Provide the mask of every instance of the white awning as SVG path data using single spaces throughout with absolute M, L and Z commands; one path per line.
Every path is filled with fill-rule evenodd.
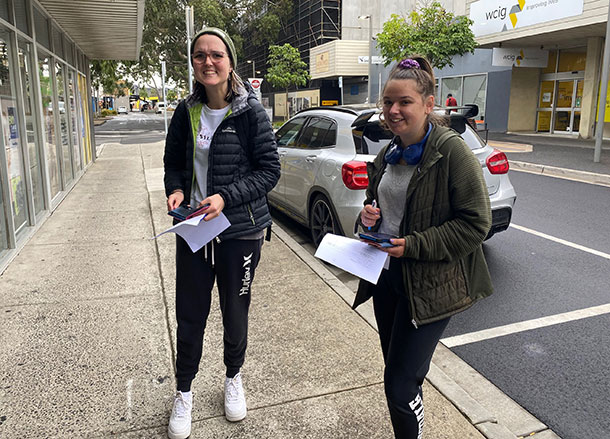
M 137 60 L 139 56 L 142 38 L 145 0 L 38 0 L 48 13 L 77 44 L 89 59 L 124 60 Z

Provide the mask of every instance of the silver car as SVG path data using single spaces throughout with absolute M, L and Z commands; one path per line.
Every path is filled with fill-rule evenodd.
M 366 162 L 373 161 L 376 155 L 393 137 L 379 125 L 379 109 L 365 105 L 305 109 L 283 124 L 276 134 L 281 165 L 281 176 L 277 185 L 269 194 L 269 202 L 281 211 L 310 228 L 313 242 L 317 246 L 327 232 L 354 237 L 354 223 L 362 207 L 368 182 Z M 459 132 L 480 162 L 490 196 L 493 221 L 488 237 L 509 227 L 516 195 L 508 177 L 508 161 L 504 153 L 487 145 L 471 127 L 467 120 L 477 108 L 473 109 L 469 114 L 452 113 L 450 117 L 452 128 Z

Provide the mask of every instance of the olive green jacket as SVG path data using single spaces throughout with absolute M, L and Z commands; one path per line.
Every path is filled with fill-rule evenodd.
M 432 130 L 425 146 L 422 158 L 408 185 L 403 218 L 400 228 L 400 236 L 405 238 L 406 244 L 402 262 L 404 290 L 410 302 L 412 313 L 412 322 L 415 326 L 443 319 L 464 310 L 480 299 L 493 293 L 493 288 L 481 245 L 489 231 L 491 224 L 490 202 L 480 163 L 463 140 L 455 131 L 445 127 L 435 126 Z M 372 163 L 367 163 L 369 183 L 364 204 L 371 204 L 374 199 L 378 199 L 377 190 L 386 165 L 383 158 L 389 146 L 382 149 Z M 353 309 L 371 297 L 374 286 L 361 279 Z

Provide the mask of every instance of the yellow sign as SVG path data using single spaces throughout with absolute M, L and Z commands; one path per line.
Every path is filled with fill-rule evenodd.
M 317 73 L 321 73 L 329 71 L 329 52 L 323 52 L 323 53 L 316 55 L 316 71 Z
M 339 104 L 338 100 L 322 100 L 321 103 L 322 106 L 330 106 L 337 105 Z
M 606 98 L 606 104 L 604 122 L 610 122 L 610 81 L 608 84 L 608 88 Z M 601 96 L 601 85 L 600 87 L 600 91 L 598 99 L 598 103 L 596 116 L 596 120 L 598 119 L 599 115 L 599 111 Z

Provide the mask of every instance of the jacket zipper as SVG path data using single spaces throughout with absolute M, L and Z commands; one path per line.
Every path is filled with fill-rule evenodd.
M 251 222 L 254 225 L 256 225 L 254 216 L 253 215 L 250 204 L 248 202 L 247 207 L 247 208 Z

